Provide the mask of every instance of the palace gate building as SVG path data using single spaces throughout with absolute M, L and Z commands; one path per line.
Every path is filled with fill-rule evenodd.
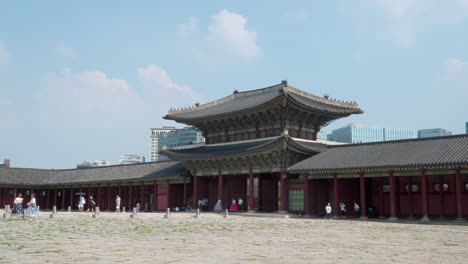
M 75 193 L 80 191 L 94 196 L 102 210 L 114 210 L 115 195 L 119 194 L 122 198 L 122 205 L 128 208 L 140 202 L 144 211 L 156 211 L 171 207 L 185 208 L 190 206 L 196 209 L 198 200 L 208 198 L 210 210 L 219 199 L 227 209 L 232 200 L 241 198 L 246 201 L 249 210 L 268 212 L 277 211 L 319 216 L 324 215 L 324 207 L 329 201 L 337 214 L 339 202 L 345 202 L 351 215 L 355 201 L 361 206 L 361 217 L 418 218 L 425 220 L 432 218 L 464 219 L 468 214 L 468 134 L 433 138 L 402 140 L 361 144 L 343 144 L 316 139 L 320 129 L 336 119 L 363 112 L 355 102 L 346 102 L 318 96 L 296 89 L 284 81 L 277 85 L 260 89 L 234 93 L 209 103 L 178 109 L 171 109 L 164 118 L 193 126 L 204 134 L 205 143 L 165 148 L 160 153 L 169 157 L 171 161 L 81 169 L 57 170 L 48 170 L 17 168 L 0 168 L 0 205 L 12 204 L 15 196 L 20 192 L 27 197 L 34 191 L 41 208 L 51 208 L 54 204 L 60 209 L 74 206 L 77 201 Z

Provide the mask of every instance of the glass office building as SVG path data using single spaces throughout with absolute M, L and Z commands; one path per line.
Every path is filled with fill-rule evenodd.
M 416 138 L 416 130 L 407 128 L 385 128 L 369 126 L 366 125 L 352 124 L 347 125 L 347 126 L 333 130 L 331 134 L 328 135 L 327 139 L 333 141 L 348 143 L 364 143 L 373 142 L 394 140 Z
M 423 129 L 418 131 L 418 138 L 422 138 L 435 137 L 452 135 L 452 132 L 441 128 L 435 128 L 433 129 Z
M 158 153 L 165 146 L 171 147 L 174 146 L 187 145 L 200 143 L 205 141 L 201 133 L 201 132 L 192 127 L 184 127 L 186 128 L 178 129 L 165 133 L 159 135 Z M 164 160 L 168 160 L 168 157 L 163 155 L 158 155 L 158 160 L 160 161 Z

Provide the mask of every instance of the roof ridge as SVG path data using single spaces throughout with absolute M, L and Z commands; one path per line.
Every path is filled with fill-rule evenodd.
M 324 104 L 338 106 L 346 108 L 359 109 L 360 109 L 358 105 L 355 101 L 351 102 L 333 99 L 329 99 L 318 96 L 298 89 L 292 86 L 288 85 L 284 88 L 285 92 L 289 92 L 302 96 L 311 100 L 319 102 Z
M 450 138 L 468 138 L 468 134 L 457 134 L 455 135 L 439 136 L 423 138 L 400 139 L 398 140 L 381 141 L 375 142 L 360 143 L 356 143 L 340 145 L 330 145 L 329 148 L 338 148 L 355 146 L 372 145 L 376 145 L 393 144 L 397 143 L 414 142 L 423 141 L 436 140 L 440 140 Z
M 91 169 L 102 169 L 112 167 L 126 166 L 145 165 L 157 163 L 160 163 L 177 162 L 173 160 L 164 160 L 162 161 L 153 161 L 141 163 L 125 164 L 117 164 L 105 166 L 101 166 L 84 168 L 77 168 L 57 169 L 52 169 L 30 168 L 16 167 L 4 168 L 0 168 L 0 170 L 3 169 L 7 169 L 5 170 L 11 169 L 28 170 L 49 171 L 51 172 L 64 171 L 84 170 Z
M 239 97 L 263 92 L 266 90 L 278 87 L 279 86 L 283 86 L 284 84 L 284 80 L 282 83 L 270 86 L 263 88 L 253 90 L 249 90 L 241 92 L 239 92 L 236 90 L 231 94 L 227 96 L 221 98 L 204 104 L 186 107 L 184 107 L 176 109 L 170 109 L 168 114 L 177 114 L 184 113 L 201 110 L 204 109 L 214 106 L 218 104 L 221 104 Z

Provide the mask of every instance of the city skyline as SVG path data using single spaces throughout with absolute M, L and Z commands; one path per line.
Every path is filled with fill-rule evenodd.
M 81 160 L 113 159 L 124 153 L 148 153 L 148 129 L 152 127 L 184 126 L 161 118 L 169 109 L 191 106 L 196 102 L 205 103 L 230 94 L 235 90 L 242 91 L 261 88 L 276 84 L 286 79 L 290 85 L 319 96 L 328 95 L 339 100 L 356 101 L 365 113 L 331 123 L 322 130 L 329 132 L 350 123 L 364 123 L 387 127 L 444 128 L 456 134 L 465 133 L 466 115 L 463 111 L 468 92 L 465 88 L 468 83 L 468 33 L 468 5 L 462 1 L 379 1 L 364 0 L 356 2 L 334 1 L 323 3 L 299 1 L 293 3 L 247 2 L 210 2 L 203 6 L 196 3 L 156 3 L 145 1 L 136 6 L 129 3 L 100 2 L 60 3 L 4 3 L 0 12 L 0 130 L 0 160 L 10 159 L 13 167 L 56 168 L 72 168 Z

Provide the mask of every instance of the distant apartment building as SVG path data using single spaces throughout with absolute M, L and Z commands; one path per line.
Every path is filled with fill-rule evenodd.
M 176 127 L 171 127 L 165 126 L 161 128 L 151 128 L 150 137 L 150 161 L 158 161 L 159 159 L 159 151 L 162 147 L 159 147 L 159 139 L 161 134 L 163 134 L 171 132 L 176 130 Z
M 441 128 L 436 128 L 432 129 L 426 129 L 418 130 L 418 138 L 422 138 L 435 137 L 445 136 L 452 135 L 452 132 Z
M 145 158 L 144 156 L 136 155 L 127 154 L 125 155 L 121 155 L 119 160 L 119 164 L 130 164 L 143 163 L 145 162 Z
M 4 159 L 4 162 L 2 163 L 0 163 L 0 168 L 10 168 L 10 160 L 8 159 Z
M 327 133 L 323 131 L 319 131 L 317 134 L 317 139 L 327 140 L 328 133 L 327 135 Z
M 348 143 L 364 143 L 373 142 L 394 140 L 416 138 L 416 130 L 407 128 L 386 128 L 357 124 L 349 124 L 347 126 L 333 130 L 332 133 L 327 136 L 327 140 Z
M 465 123 L 466 129 L 466 134 L 468 134 L 468 122 Z
M 77 164 L 76 168 L 80 169 L 83 168 L 102 167 L 100 166 L 110 166 L 111 164 L 111 162 L 107 160 L 96 160 L 93 162 L 83 161 L 82 163 L 78 164 Z
M 204 142 L 204 138 L 201 133 L 201 132 L 192 127 L 187 127 L 179 129 L 165 133 L 160 134 L 159 137 L 158 148 L 158 152 L 165 146 L 169 147 L 185 145 L 196 144 Z M 160 155 L 158 154 L 158 161 L 168 160 L 168 156 Z

